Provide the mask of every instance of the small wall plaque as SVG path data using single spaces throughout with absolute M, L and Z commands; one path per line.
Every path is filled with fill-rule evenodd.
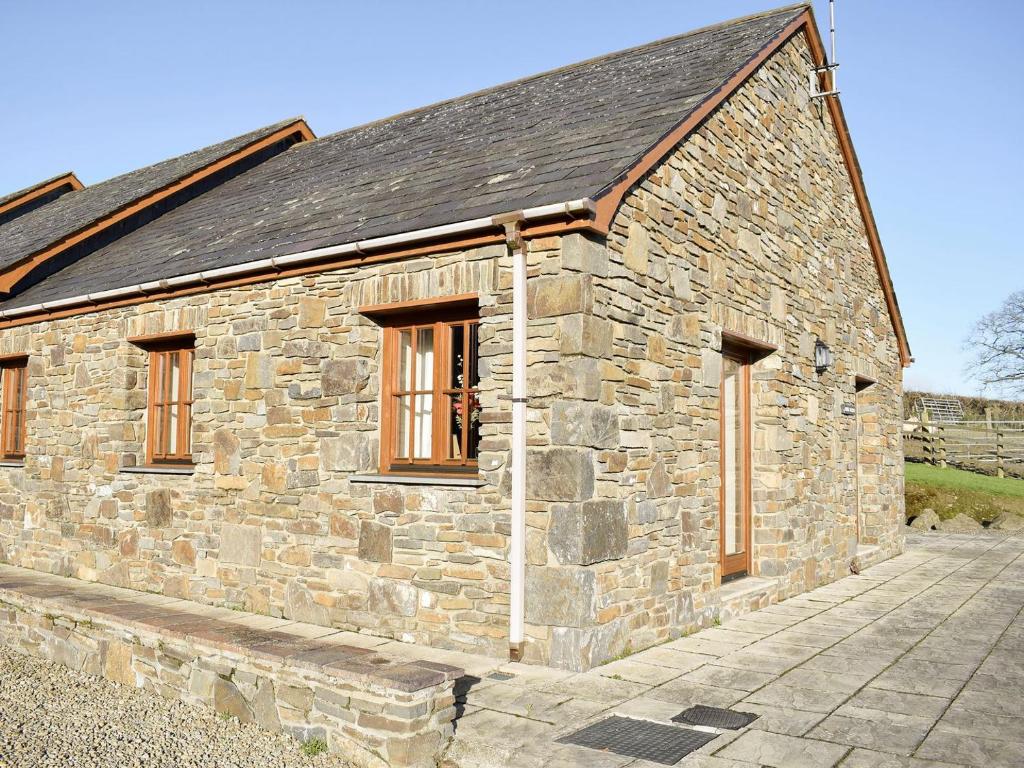
M 855 404 L 851 403 L 843 403 L 841 407 L 841 412 L 843 416 L 852 416 L 856 415 L 856 408 Z

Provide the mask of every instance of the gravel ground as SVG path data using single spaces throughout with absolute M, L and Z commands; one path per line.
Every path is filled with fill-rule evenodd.
M 270 733 L 253 724 L 242 724 L 205 709 L 167 700 L 159 696 L 68 670 L 0 646 L 0 768 L 142 768 L 344 768 L 345 762 L 335 755 L 304 756 L 299 742 L 287 735 Z

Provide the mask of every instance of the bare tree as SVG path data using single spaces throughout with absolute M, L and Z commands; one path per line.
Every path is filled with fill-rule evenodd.
M 1008 297 L 999 309 L 985 316 L 978 321 L 968 338 L 965 346 L 971 357 L 967 370 L 986 387 L 990 387 L 1010 395 L 1024 394 L 1024 291 L 1018 291 Z

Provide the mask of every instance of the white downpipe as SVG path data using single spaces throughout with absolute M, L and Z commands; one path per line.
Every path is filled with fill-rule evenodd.
M 509 634 L 510 654 L 520 659 L 524 641 L 525 607 L 526 458 L 526 411 L 527 265 L 526 245 L 522 238 L 514 237 L 512 254 L 513 265 L 512 302 L 513 357 L 512 374 L 511 517 L 510 564 L 510 623 Z
M 0 320 L 87 304 L 95 304 L 105 300 L 121 299 L 189 285 L 209 283 L 211 279 L 225 279 L 271 268 L 277 269 L 311 263 L 335 256 L 358 255 L 370 251 L 489 229 L 502 225 L 502 220 L 508 220 L 507 215 L 481 218 L 334 246 L 330 246 L 202 272 L 191 273 L 167 279 L 135 285 L 0 311 Z M 517 219 L 523 221 L 548 218 L 561 215 L 570 216 L 592 215 L 597 208 L 589 197 L 576 200 L 526 209 L 516 214 Z

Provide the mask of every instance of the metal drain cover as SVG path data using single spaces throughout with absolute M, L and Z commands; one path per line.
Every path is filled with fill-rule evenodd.
M 760 716 L 756 714 L 736 711 L 702 705 L 696 705 L 685 710 L 672 718 L 672 721 L 698 726 L 706 726 L 736 730 L 748 725 Z
M 513 679 L 514 675 L 507 673 L 495 671 L 488 674 L 486 678 L 497 681 L 507 681 Z
M 674 765 L 686 755 L 716 738 L 715 734 L 647 721 L 617 716 L 612 716 L 559 739 L 558 743 L 571 744 L 614 753 L 629 757 L 639 758 L 666 765 Z

